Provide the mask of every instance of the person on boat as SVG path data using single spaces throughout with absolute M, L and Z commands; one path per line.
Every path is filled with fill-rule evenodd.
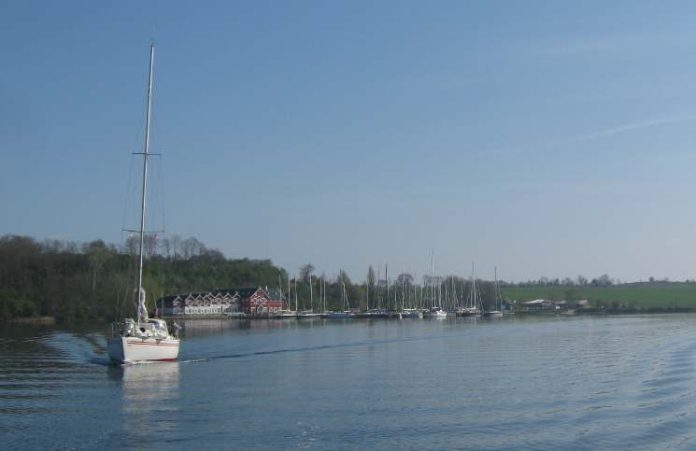
M 172 327 L 173 331 L 172 336 L 173 334 L 174 338 L 178 338 L 179 337 L 179 333 L 182 328 L 176 321 L 174 321 Z

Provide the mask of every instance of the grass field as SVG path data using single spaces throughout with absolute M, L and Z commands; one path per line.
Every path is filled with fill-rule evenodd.
M 572 300 L 587 299 L 597 306 L 603 305 L 608 308 L 614 308 L 618 307 L 642 310 L 664 310 L 687 309 L 696 310 L 696 283 L 671 282 L 657 282 L 653 283 L 638 283 L 624 284 L 608 287 L 567 287 L 561 286 L 539 287 L 503 287 L 503 294 L 505 298 L 521 302 L 536 299 L 563 300 Z

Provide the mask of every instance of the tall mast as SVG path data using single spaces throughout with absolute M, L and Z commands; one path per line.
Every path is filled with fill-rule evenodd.
M 145 301 L 142 297 L 143 289 L 143 274 L 145 214 L 147 183 L 147 167 L 149 150 L 150 134 L 150 126 L 152 103 L 153 67 L 154 63 L 154 45 L 150 44 L 149 69 L 147 91 L 147 99 L 143 161 L 142 189 L 141 198 L 141 206 L 140 229 L 138 277 L 138 322 L 143 316 L 147 316 L 146 309 L 143 313 Z
M 498 305 L 498 294 L 497 275 L 497 266 L 494 266 L 494 285 L 495 305 L 495 310 L 499 310 Z
M 430 290 L 430 307 L 434 306 L 435 293 L 434 280 L 434 252 L 435 251 L 431 250 L 431 269 Z
M 469 295 L 469 307 L 476 307 L 476 284 L 475 275 L 474 262 L 472 261 L 471 283 L 471 291 Z
M 369 282 L 370 284 L 369 271 L 368 273 L 368 277 L 366 283 L 366 311 L 369 311 Z
M 385 264 L 385 273 L 386 285 L 385 304 L 385 309 L 389 310 L 388 309 L 389 299 L 389 285 L 388 268 L 388 264 L 389 263 Z

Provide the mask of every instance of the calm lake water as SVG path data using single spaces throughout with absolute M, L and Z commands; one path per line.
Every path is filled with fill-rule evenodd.
M 649 315 L 604 317 L 469 319 L 426 320 L 282 321 L 187 321 L 180 362 L 114 367 L 106 365 L 103 333 L 12 327 L 0 331 L 0 431 L 3 449 L 93 449 L 116 448 L 161 449 L 448 449 L 452 448 L 499 449 L 627 449 L 696 448 L 696 315 Z

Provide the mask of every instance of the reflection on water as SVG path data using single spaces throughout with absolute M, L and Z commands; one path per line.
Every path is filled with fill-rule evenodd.
M 327 321 L 320 318 L 309 318 L 299 321 L 292 319 L 275 319 L 261 320 L 239 319 L 199 319 L 177 320 L 183 327 L 183 334 L 184 338 L 211 336 L 218 336 L 222 334 L 234 333 L 241 330 L 256 331 L 299 329 L 306 329 L 325 325 Z
M 151 439 L 153 435 L 171 432 L 176 428 L 180 419 L 177 414 L 179 407 L 179 362 L 167 362 L 157 363 L 117 366 L 110 366 L 107 371 L 110 380 L 120 383 L 121 391 L 121 407 L 120 412 L 124 428 L 132 432 L 136 441 L 147 438 Z

